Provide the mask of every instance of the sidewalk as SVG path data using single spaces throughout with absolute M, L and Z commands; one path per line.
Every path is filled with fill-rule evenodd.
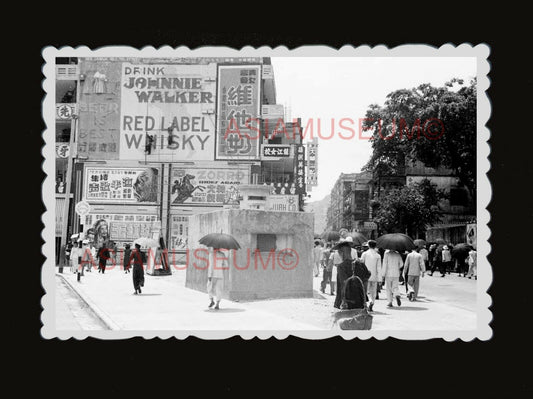
M 106 324 L 111 330 L 238 330 L 331 330 L 331 315 L 336 311 L 333 307 L 334 296 L 319 293 L 321 277 L 314 278 L 314 298 L 279 299 L 247 302 L 221 301 L 221 309 L 217 311 L 208 309 L 208 294 L 185 288 L 185 270 L 173 270 L 172 276 L 152 276 L 145 274 L 145 285 L 141 295 L 133 295 L 132 274 L 126 274 L 117 266 L 101 274 L 95 269 L 91 272 L 86 272 L 79 283 L 69 269 L 60 274 Z M 460 331 L 477 329 L 477 318 L 475 310 L 475 281 L 451 276 L 445 279 L 427 277 L 422 281 L 419 299 L 415 303 L 407 300 L 404 286 L 400 286 L 402 307 L 387 308 L 386 294 L 384 289 L 374 307 L 372 330 L 401 331 Z
M 208 295 L 185 287 L 185 271 L 173 271 L 172 276 L 152 276 L 145 273 L 145 283 L 141 294 L 135 296 L 132 280 L 132 274 L 126 274 L 119 267 L 106 269 L 105 275 L 94 269 L 86 273 L 78 283 L 76 275 L 65 269 L 61 275 L 91 307 L 96 314 L 112 329 L 117 330 L 233 330 L 237 331 L 256 330 L 318 330 L 317 326 L 301 322 L 257 309 L 245 304 L 224 300 L 220 301 L 221 310 L 208 310 Z

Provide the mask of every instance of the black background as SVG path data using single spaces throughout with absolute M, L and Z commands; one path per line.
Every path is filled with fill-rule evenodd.
M 516 39 L 497 36 L 494 24 L 467 12 L 454 9 L 446 13 L 447 24 L 437 15 L 420 19 L 417 13 L 405 20 L 382 21 L 377 13 L 371 14 L 371 24 L 363 30 L 355 17 L 349 32 L 338 32 L 331 20 L 324 21 L 310 34 L 297 33 L 281 34 L 276 32 L 276 18 L 269 21 L 266 33 L 203 33 L 174 29 L 178 24 L 162 24 L 156 28 L 144 28 L 133 22 L 119 27 L 95 4 L 86 4 L 85 21 L 79 22 L 77 13 L 72 19 L 44 20 L 30 34 L 15 39 L 21 54 L 10 65 L 25 69 L 17 74 L 21 98 L 31 105 L 18 118 L 18 134 L 26 146 L 22 198 L 30 198 L 17 222 L 23 262 L 8 263 L 4 280 L 14 291 L 7 303 L 4 330 L 10 336 L 3 341 L 15 351 L 3 360 L 18 390 L 23 391 L 36 384 L 49 393 L 112 395 L 127 393 L 145 395 L 161 390 L 173 395 L 186 393 L 200 395 L 209 390 L 252 395 L 267 393 L 278 395 L 338 394 L 343 391 L 355 396 L 366 393 L 368 398 L 390 395 L 397 397 L 432 397 L 438 394 L 454 397 L 488 394 L 516 394 L 519 398 L 532 389 L 529 342 L 527 327 L 531 289 L 529 278 L 530 261 L 522 260 L 528 245 L 519 229 L 531 224 L 531 200 L 525 190 L 531 183 L 531 162 L 519 153 L 532 131 L 527 120 L 532 84 L 531 73 Z M 40 200 L 43 179 L 41 147 L 45 144 L 41 137 L 44 125 L 39 113 L 44 94 L 41 88 L 42 48 L 51 45 L 56 47 L 86 45 L 93 49 L 107 45 L 130 45 L 134 47 L 169 45 L 175 47 L 184 44 L 191 48 L 206 45 L 244 46 L 281 45 L 293 48 L 308 44 L 326 44 L 337 48 L 345 44 L 395 47 L 402 44 L 421 43 L 437 46 L 447 43 L 485 43 L 490 46 L 491 86 L 488 91 L 493 110 L 488 126 L 491 131 L 491 180 L 493 196 L 489 209 L 493 218 L 490 223 L 492 252 L 489 257 L 493 270 L 494 282 L 489 292 L 493 299 L 493 337 L 489 341 L 447 342 L 440 339 L 421 341 L 384 340 L 347 341 L 337 337 L 320 342 L 295 338 L 245 341 L 237 337 L 222 341 L 204 341 L 193 337 L 183 341 L 137 338 L 119 341 L 99 340 L 46 340 L 41 337 L 41 266 L 45 259 L 40 253 L 43 204 Z M 305 20 L 285 14 L 287 25 L 299 27 Z

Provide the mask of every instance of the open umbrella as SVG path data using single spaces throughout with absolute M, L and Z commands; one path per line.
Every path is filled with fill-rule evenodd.
M 362 234 L 358 232 L 354 232 L 356 233 L 351 233 L 350 235 L 352 238 L 355 245 L 361 245 L 369 240 Z
M 356 245 L 352 242 L 348 241 L 342 241 L 338 243 L 331 248 L 332 251 L 338 250 L 343 246 L 348 246 L 351 248 L 352 248 Z
M 465 256 L 474 248 L 470 245 L 465 243 L 459 243 L 461 244 L 457 244 L 451 251 L 452 255 L 457 256 Z
M 134 240 L 133 245 L 138 244 L 142 247 L 157 247 L 159 244 L 157 240 L 152 238 L 146 237 L 141 237 Z
M 392 233 L 383 235 L 377 238 L 377 246 L 381 248 L 386 249 L 394 250 L 400 252 L 409 251 L 415 248 L 416 246 L 413 241 L 410 237 L 404 234 L 400 233 Z
M 425 246 L 426 244 L 425 240 L 421 239 L 416 239 L 415 238 L 414 243 L 417 247 L 421 247 L 420 248 Z
M 435 240 L 435 244 L 436 243 L 440 245 L 446 245 L 447 243 L 444 239 L 440 238 L 439 238 Z
M 236 239 L 232 236 L 228 234 L 220 233 L 212 233 L 202 237 L 199 241 L 199 243 L 204 245 L 208 247 L 223 249 L 239 249 L 241 248 L 239 244 Z
M 328 231 L 323 234 L 323 239 L 326 241 L 336 241 L 340 239 L 340 234 L 336 231 Z

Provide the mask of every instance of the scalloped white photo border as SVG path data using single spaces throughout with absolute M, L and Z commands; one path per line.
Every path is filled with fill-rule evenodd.
M 136 48 L 124 46 L 107 46 L 92 50 L 88 46 L 54 48 L 50 46 L 42 49 L 44 62 L 42 69 L 44 76 L 42 87 L 46 93 L 42 104 L 42 116 L 46 124 L 44 135 L 45 145 L 42 150 L 44 171 L 46 176 L 42 186 L 42 197 L 46 210 L 42 216 L 43 227 L 42 236 L 45 242 L 41 249 L 46 259 L 41 272 L 42 283 L 45 293 L 41 300 L 43 310 L 41 314 L 41 336 L 46 339 L 58 338 L 63 340 L 71 338 L 82 339 L 89 337 L 104 339 L 125 339 L 139 336 L 148 339 L 157 337 L 164 339 L 172 337 L 182 339 L 193 336 L 203 339 L 223 339 L 238 336 L 246 340 L 256 337 L 260 339 L 276 338 L 283 339 L 292 336 L 308 339 L 322 339 L 338 336 L 348 339 L 358 338 L 366 340 L 372 337 L 382 340 L 391 337 L 406 340 L 419 340 L 439 338 L 449 341 L 460 339 L 467 342 L 477 338 L 484 341 L 492 338 L 492 313 L 489 308 L 493 300 L 487 292 L 493 280 L 492 268 L 487 258 L 491 250 L 488 240 L 491 234 L 488 224 L 490 217 L 487 207 L 493 194 L 487 175 L 490 168 L 489 156 L 490 148 L 488 143 L 490 132 L 486 125 L 491 113 L 491 105 L 486 92 L 490 85 L 488 74 L 490 70 L 489 56 L 491 47 L 484 43 L 476 45 L 465 43 L 459 45 L 447 44 L 438 47 L 422 44 L 406 44 L 391 48 L 384 45 L 372 47 L 365 45 L 354 47 L 348 44 L 338 49 L 326 46 L 302 46 L 290 51 L 286 46 L 256 48 L 246 46 L 239 50 L 227 47 L 203 47 L 192 49 L 184 46 L 173 48 L 169 46 Z M 244 331 L 166 330 L 141 330 L 70 331 L 56 330 L 55 323 L 55 205 L 54 173 L 55 163 L 55 57 L 156 57 L 160 58 L 185 57 L 312 57 L 477 57 L 477 242 L 478 264 L 477 297 L 477 326 L 476 330 L 422 331 L 399 331 L 395 330 L 367 331 L 326 330 L 312 331 L 262 331 L 248 330 Z

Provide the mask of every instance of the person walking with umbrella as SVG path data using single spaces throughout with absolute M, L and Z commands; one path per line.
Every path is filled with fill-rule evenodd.
M 217 311 L 223 294 L 224 276 L 223 271 L 228 269 L 229 262 L 227 256 L 222 251 L 223 249 L 228 250 L 237 250 L 241 248 L 236 239 L 232 235 L 222 233 L 210 233 L 200 239 L 199 243 L 211 248 L 213 248 L 208 257 L 207 284 L 207 290 L 210 301 L 209 308 L 214 307 Z
M 384 256 L 383 260 L 382 275 L 385 281 L 388 303 L 387 307 L 392 307 L 393 296 L 396 300 L 398 306 L 401 306 L 401 302 L 399 290 L 399 284 L 400 270 L 403 265 L 402 257 L 398 251 L 394 250 L 386 250 Z
M 208 274 L 207 290 L 210 302 L 208 307 L 210 308 L 214 306 L 214 310 L 218 310 L 223 293 L 224 275 L 224 270 L 228 270 L 228 259 L 220 248 L 214 248 L 209 255 Z
M 144 264 L 146 261 L 146 257 L 144 253 L 142 253 L 140 244 L 136 243 L 135 248 L 131 253 L 130 259 L 132 260 L 133 264 L 132 278 L 135 291 L 134 294 L 139 294 L 143 291 L 141 289 L 144 285 Z

